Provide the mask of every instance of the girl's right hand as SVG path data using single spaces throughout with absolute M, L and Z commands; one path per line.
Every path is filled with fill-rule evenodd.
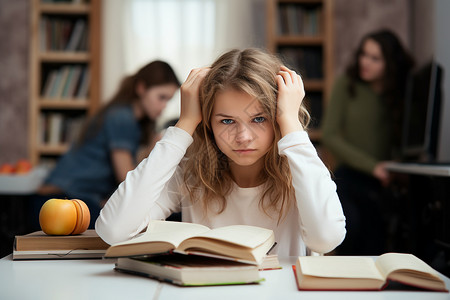
M 192 135 L 200 122 L 201 122 L 202 118 L 199 95 L 200 87 L 203 80 L 208 73 L 210 69 L 209 67 L 192 69 L 186 81 L 181 85 L 180 92 L 181 90 L 181 107 L 180 118 L 175 126 L 180 128 Z

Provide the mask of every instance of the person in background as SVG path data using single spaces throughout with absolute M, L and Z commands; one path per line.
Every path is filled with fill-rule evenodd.
M 83 200 L 89 207 L 91 214 L 91 228 L 106 200 L 117 187 L 120 182 L 124 181 L 128 172 L 134 169 L 139 162 L 138 153 L 143 145 L 147 155 L 158 139 L 158 135 L 155 130 L 156 119 L 160 116 L 167 103 L 173 96 L 180 84 L 171 66 L 164 61 L 154 61 L 142 67 L 134 74 L 123 79 L 117 91 L 110 101 L 91 118 L 86 123 L 78 139 L 69 150 L 59 161 L 37 193 L 39 197 L 34 201 L 33 218 L 38 219 L 38 212 L 43 203 L 50 198 L 75 198 Z
M 396 35 L 389 30 L 382 30 L 365 35 L 361 42 L 346 73 L 338 79 L 335 83 L 322 125 L 322 142 L 333 155 L 337 164 L 334 174 L 340 199 L 347 219 L 347 238 L 337 250 L 338 254 L 359 255 L 376 255 L 383 253 L 385 241 L 382 195 L 390 182 L 390 175 L 386 168 L 386 162 L 394 159 L 399 147 L 402 122 L 401 118 L 407 80 L 413 65 L 413 58 L 404 48 Z
M 321 161 L 306 132 L 309 116 L 304 106 L 303 100 L 305 93 L 301 76 L 283 66 L 278 58 L 258 49 L 234 50 L 223 54 L 209 67 L 192 70 L 181 89 L 181 115 L 175 126 L 168 128 L 147 159 L 143 160 L 120 185 L 101 211 L 95 227 L 100 237 L 108 243 L 112 244 L 130 239 L 145 230 L 150 220 L 166 219 L 173 212 L 181 212 L 182 221 L 202 224 L 212 228 L 236 224 L 259 226 L 273 230 L 277 243 L 274 253 L 284 256 L 308 255 L 310 251 L 325 253 L 334 249 L 345 237 L 345 218 L 329 171 Z

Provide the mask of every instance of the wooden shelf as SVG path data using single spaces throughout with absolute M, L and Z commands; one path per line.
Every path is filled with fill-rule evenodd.
M 75 137 L 64 134 L 64 131 L 75 132 L 80 128 L 83 121 L 97 110 L 100 102 L 100 47 L 101 35 L 100 26 L 101 0 L 88 0 L 84 3 L 47 3 L 40 0 L 30 0 L 31 5 L 30 40 L 30 95 L 29 152 L 30 160 L 34 165 L 39 164 L 41 159 L 50 156 L 56 159 L 68 150 L 68 145 Z M 76 51 L 50 50 L 52 49 L 88 49 Z
M 62 14 L 69 15 L 86 14 L 90 13 L 91 8 L 90 4 L 86 3 L 79 4 L 71 3 L 41 3 L 38 9 L 39 9 L 40 13 L 45 14 Z
M 333 25 L 333 0 L 267 0 L 267 26 L 266 33 L 267 47 L 270 51 L 281 55 L 284 61 L 297 71 L 301 73 L 303 78 L 306 94 L 315 93 L 308 99 L 312 101 L 321 101 L 321 103 L 316 102 L 310 105 L 310 115 L 319 122 L 320 129 L 320 117 L 324 115 L 333 80 Z M 322 134 L 319 129 L 310 129 L 309 134 L 312 141 L 319 142 Z
M 65 153 L 68 149 L 70 147 L 66 144 L 61 144 L 59 145 L 42 145 L 38 146 L 37 151 L 38 151 L 40 155 L 61 155 Z
M 325 84 L 323 80 L 304 80 L 304 82 L 305 90 L 310 91 L 323 91 Z
M 322 36 L 280 36 L 275 39 L 275 43 L 281 46 L 287 45 L 288 46 L 298 45 L 309 46 L 319 46 L 323 45 L 324 41 L 324 37 Z
M 278 0 L 279 3 L 287 4 L 291 3 L 292 4 L 322 4 L 323 2 L 323 0 Z
M 64 62 L 77 63 L 87 63 L 91 59 L 91 55 L 89 53 L 83 52 L 57 52 L 55 51 L 51 52 L 39 53 L 39 59 L 43 62 L 51 62 L 60 63 Z
M 85 110 L 89 108 L 89 101 L 85 99 L 66 99 L 62 100 L 50 99 L 42 99 L 40 100 L 39 101 L 39 107 L 42 109 L 59 109 L 63 110 L 68 109 L 66 110 L 75 109 L 85 109 Z

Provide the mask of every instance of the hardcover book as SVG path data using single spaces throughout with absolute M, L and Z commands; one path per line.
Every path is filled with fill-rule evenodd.
M 425 289 L 446 292 L 448 292 L 444 282 L 436 271 L 422 260 L 411 254 L 395 253 L 387 253 L 380 256 L 375 260 L 369 257 L 335 256 L 319 256 L 299 257 L 296 262 L 294 269 L 298 286 L 300 290 L 381 290 L 385 288 L 389 281 L 395 281 L 403 284 Z
M 85 258 L 102 258 L 104 255 L 109 245 L 100 238 L 94 230 L 89 229 L 85 232 L 78 235 L 56 236 L 48 235 L 41 231 L 34 232 L 26 235 L 15 236 L 15 239 L 13 249 L 13 260 L 28 259 L 62 259 Z

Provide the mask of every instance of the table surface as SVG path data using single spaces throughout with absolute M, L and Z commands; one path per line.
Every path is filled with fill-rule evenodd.
M 321 291 L 298 291 L 291 266 L 295 261 L 295 257 L 280 258 L 280 262 L 283 268 L 279 270 L 262 271 L 261 275 L 266 281 L 256 285 L 201 287 L 180 287 L 143 277 L 121 273 L 113 270 L 115 260 L 108 259 L 70 260 L 45 260 L 13 261 L 11 255 L 0 259 L 0 299 L 63 299 L 67 300 L 74 299 L 191 299 L 197 300 L 202 299 L 248 299 L 343 299 L 347 300 L 358 299 L 370 300 L 375 299 L 406 299 L 411 300 L 422 299 L 426 300 L 435 299 L 445 299 L 450 300 L 450 294 L 446 293 L 411 290 L 392 290 L 361 292 L 353 291 L 349 292 Z M 442 275 L 448 288 L 450 288 L 450 279 Z

